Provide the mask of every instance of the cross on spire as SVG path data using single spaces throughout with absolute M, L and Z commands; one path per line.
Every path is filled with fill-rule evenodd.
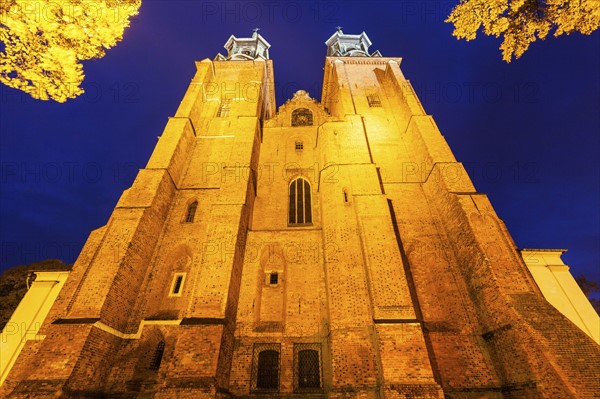
M 341 26 L 337 26 L 336 28 L 338 32 L 341 32 L 343 27 Z

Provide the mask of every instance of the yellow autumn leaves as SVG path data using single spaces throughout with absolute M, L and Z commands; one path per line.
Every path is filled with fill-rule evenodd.
M 33 98 L 45 100 L 51 99 L 60 102 L 73 98 L 83 93 L 81 86 L 84 76 L 81 61 L 105 56 L 105 50 L 115 46 L 122 38 L 123 32 L 129 25 L 130 18 L 138 13 L 142 0 L 0 0 L 0 41 L 3 45 L 0 49 L 0 82 L 30 94 Z
M 481 27 L 484 34 L 498 37 L 503 36 L 503 41 L 500 46 L 503 58 L 506 62 L 510 62 L 513 58 L 518 58 L 528 49 L 530 44 L 538 39 L 545 39 L 554 28 L 554 36 L 579 32 L 588 35 L 600 27 L 600 0 L 461 0 L 460 4 L 455 7 L 446 21 L 453 23 L 455 28 L 453 35 L 459 39 L 474 40 Z

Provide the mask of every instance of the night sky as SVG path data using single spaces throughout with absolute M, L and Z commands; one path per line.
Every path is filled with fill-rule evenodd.
M 121 42 L 102 59 L 84 62 L 86 95 L 62 104 L 33 100 L 28 95 L 0 86 L 1 231 L 0 269 L 48 258 L 60 258 L 69 263 L 75 260 L 90 231 L 106 223 L 122 191 L 130 186 L 138 170 L 144 167 L 169 117 L 174 114 L 196 69 L 193 61 L 215 57 L 231 34 L 248 38 L 256 26 L 271 45 L 270 56 L 274 60 L 277 104 L 283 104 L 297 89 L 304 89 L 319 100 L 326 47 L 324 43 L 340 24 L 346 34 L 366 31 L 373 43 L 370 51 L 380 50 L 383 56 L 403 57 L 401 69 L 412 83 L 427 112 L 432 114 L 458 160 L 464 163 L 478 191 L 487 193 L 520 248 L 565 248 L 569 250 L 563 257 L 574 275 L 583 274 L 600 281 L 600 158 L 600 31 L 588 36 L 576 34 L 534 43 L 522 58 L 507 65 L 501 59 L 498 39 L 481 36 L 473 42 L 458 41 L 451 35 L 453 27 L 443 21 L 457 1 L 351 2 L 343 1 L 299 2 L 219 2 L 146 0 Z

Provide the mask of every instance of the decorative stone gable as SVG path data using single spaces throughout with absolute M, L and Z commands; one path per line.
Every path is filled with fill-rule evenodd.
M 293 97 L 280 106 L 276 117 L 266 122 L 266 127 L 287 127 L 318 126 L 327 121 L 331 121 L 335 120 L 318 101 L 310 97 L 309 93 L 303 90 L 299 90 L 294 93 Z

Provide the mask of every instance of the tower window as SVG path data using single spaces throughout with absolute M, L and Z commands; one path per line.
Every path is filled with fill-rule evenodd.
M 298 380 L 299 388 L 319 388 L 320 386 L 319 359 L 318 352 L 314 350 L 303 350 L 298 353 Z
M 345 203 L 348 203 L 349 201 L 348 193 L 346 189 L 344 189 L 343 192 L 343 198 Z
M 296 392 L 319 391 L 321 390 L 321 372 L 320 349 L 320 344 L 294 344 L 294 388 Z
M 378 94 L 369 94 L 368 96 L 367 94 L 367 100 L 370 108 L 371 107 L 382 107 L 380 98 Z
M 160 367 L 162 360 L 164 352 L 165 345 L 164 341 L 160 341 L 162 342 L 159 342 L 153 354 L 150 364 L 150 369 L 156 371 L 158 371 Z
M 173 278 L 173 279 L 169 293 L 169 296 L 181 296 L 182 292 L 183 285 L 185 277 L 185 273 L 176 273 Z
M 279 352 L 275 351 L 263 351 L 258 354 L 258 374 L 256 380 L 256 388 L 278 389 L 279 385 Z
M 196 200 L 188 205 L 185 220 L 186 223 L 190 223 L 194 222 L 195 214 L 197 209 L 198 203 Z
M 271 392 L 278 391 L 279 387 L 280 361 L 280 344 L 254 344 L 254 350 L 252 368 L 251 390 L 262 392 L 267 391 Z
M 299 141 L 296 141 L 295 144 L 295 150 L 298 151 L 299 151 L 303 150 L 303 142 Z
M 312 223 L 311 202 L 311 188 L 309 182 L 302 178 L 298 178 L 291 183 L 289 187 L 289 212 L 288 225 L 306 225 Z
M 279 384 L 279 352 L 272 350 L 267 350 L 259 353 L 258 362 L 257 384 L 257 388 L 270 389 L 277 389 Z
M 216 116 L 220 118 L 228 117 L 230 112 L 231 103 L 231 99 L 222 99 Z
M 272 285 L 277 285 L 278 283 L 278 273 L 276 272 L 272 272 L 271 274 L 270 272 L 269 283 Z
M 292 114 L 291 125 L 292 127 L 299 126 L 313 126 L 313 114 L 309 109 L 305 108 L 300 108 L 293 111 Z
M 181 286 L 183 279 L 183 275 L 182 277 L 181 275 L 176 277 L 173 289 L 173 294 L 176 294 L 180 293 Z

